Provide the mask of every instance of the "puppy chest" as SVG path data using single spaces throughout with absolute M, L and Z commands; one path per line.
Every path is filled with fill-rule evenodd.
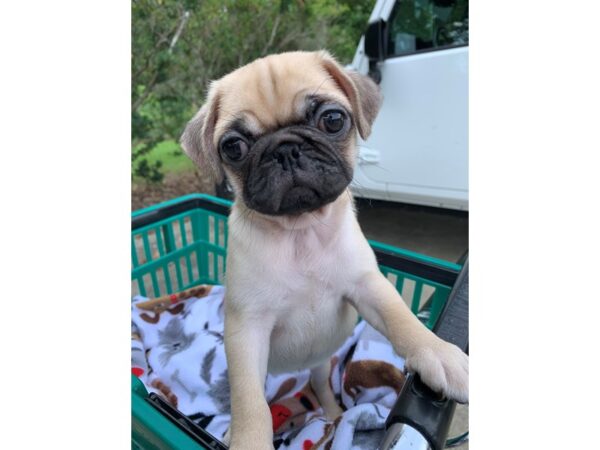
M 269 371 L 274 372 L 299 370 L 315 366 L 330 357 L 342 344 L 351 333 L 357 320 L 357 314 L 353 307 L 342 301 L 341 297 L 329 297 L 325 295 L 308 298 L 294 298 L 297 307 L 288 309 L 287 313 L 280 316 L 277 321 L 271 336 L 271 348 L 269 362 Z

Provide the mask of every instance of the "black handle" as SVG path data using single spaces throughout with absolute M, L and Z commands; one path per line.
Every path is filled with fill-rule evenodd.
M 417 374 L 409 374 L 404 384 L 399 396 L 386 421 L 386 429 L 390 428 L 393 424 L 400 423 L 408 425 L 417 430 L 427 441 L 432 450 L 440 450 L 444 448 L 450 425 L 456 406 L 456 402 L 442 398 L 423 383 Z
M 463 351 L 468 352 L 468 343 L 469 339 L 468 332 L 468 317 L 469 309 L 468 286 L 468 268 L 469 262 L 467 258 L 449 296 L 444 309 L 434 327 L 433 332 L 442 339 L 456 345 Z
M 423 383 L 417 374 L 410 374 L 407 378 L 400 394 L 386 421 L 386 429 L 397 423 L 406 424 L 417 430 L 427 441 L 432 450 L 440 450 L 444 448 L 450 425 L 456 406 L 455 401 L 442 398 Z M 468 259 L 467 259 L 448 298 L 447 302 L 433 331 L 441 338 L 456 345 L 464 351 L 468 351 Z

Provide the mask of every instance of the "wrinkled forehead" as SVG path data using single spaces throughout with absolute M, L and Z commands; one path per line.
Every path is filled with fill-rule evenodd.
M 256 61 L 235 71 L 218 81 L 217 87 L 219 94 L 218 119 L 216 123 L 214 137 L 215 143 L 234 123 L 238 124 L 242 123 L 249 132 L 256 135 L 305 119 L 307 110 L 315 99 L 339 103 L 351 112 L 351 108 L 347 98 L 332 78 L 319 62 L 308 57 L 280 58 L 285 55 L 277 55 Z

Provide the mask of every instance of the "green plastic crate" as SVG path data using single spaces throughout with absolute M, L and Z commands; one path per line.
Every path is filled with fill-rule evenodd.
M 192 194 L 133 212 L 131 240 L 132 252 L 132 292 L 143 296 L 156 297 L 177 292 L 198 284 L 223 284 L 226 265 L 227 231 L 227 219 L 231 202 L 204 194 Z M 411 307 L 413 313 L 418 314 L 428 327 L 432 328 L 438 318 L 461 268 L 456 264 L 376 242 L 370 241 L 378 259 L 381 271 L 387 276 Z M 184 420 L 165 416 L 150 399 L 142 383 L 132 374 L 132 447 L 144 449 L 210 449 L 199 442 L 184 424 Z

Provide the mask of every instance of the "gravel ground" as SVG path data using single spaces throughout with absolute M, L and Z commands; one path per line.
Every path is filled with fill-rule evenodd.
M 131 201 L 132 207 L 132 211 L 181 196 L 192 193 L 205 193 L 214 194 L 214 188 L 212 183 L 204 176 L 195 171 L 172 174 L 167 174 L 162 183 L 135 182 L 132 187 Z

